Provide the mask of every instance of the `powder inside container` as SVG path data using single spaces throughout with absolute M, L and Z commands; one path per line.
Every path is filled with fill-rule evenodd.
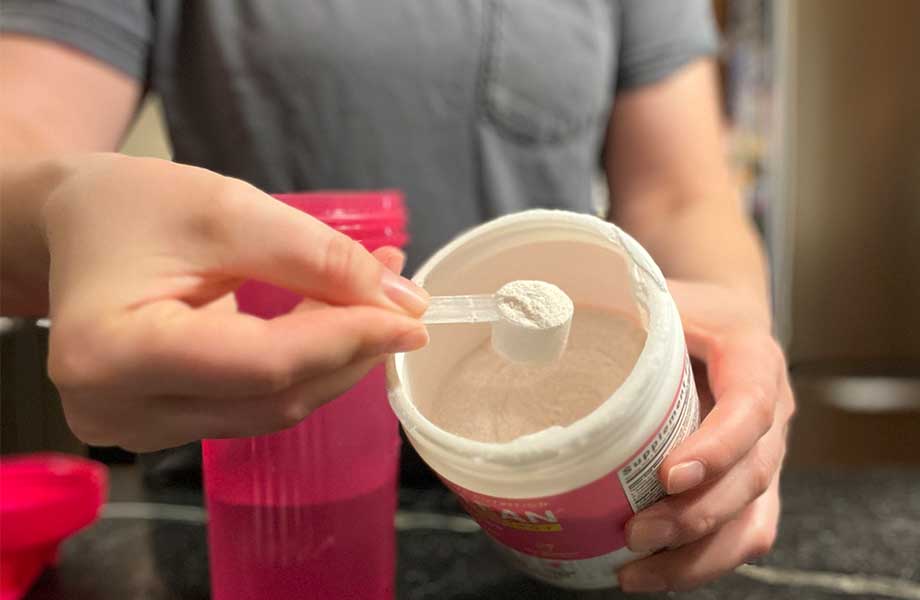
M 646 330 L 627 314 L 586 307 L 578 307 L 573 318 L 566 350 L 559 359 L 548 364 L 536 365 L 506 361 L 495 354 L 488 339 L 460 360 L 432 398 L 419 399 L 418 407 L 429 420 L 446 431 L 477 441 L 501 443 L 554 426 L 566 426 L 586 416 L 605 401 L 622 384 L 635 364 L 645 343 Z

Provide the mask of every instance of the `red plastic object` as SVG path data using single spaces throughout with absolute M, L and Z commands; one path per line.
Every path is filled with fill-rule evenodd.
M 71 455 L 51 453 L 10 456 L 0 460 L 0 600 L 15 600 L 21 598 L 44 569 L 56 562 L 58 546 L 64 539 L 96 520 L 107 494 L 107 468 L 100 463 Z

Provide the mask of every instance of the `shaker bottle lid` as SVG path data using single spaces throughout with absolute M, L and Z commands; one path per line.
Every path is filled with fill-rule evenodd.
M 405 247 L 410 238 L 406 232 L 407 216 L 402 193 L 398 190 L 353 191 L 337 191 L 315 191 L 300 193 L 272 194 L 279 200 L 310 215 L 359 242 L 371 251 L 383 246 Z
M 312 191 L 307 193 L 275 194 L 274 196 L 288 204 L 297 208 L 332 226 L 357 222 L 389 222 L 394 227 L 405 226 L 406 216 L 402 193 L 397 190 L 383 190 L 370 192 L 348 191 Z

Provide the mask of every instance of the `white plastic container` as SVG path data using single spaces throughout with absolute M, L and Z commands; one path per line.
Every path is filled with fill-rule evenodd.
M 476 442 L 447 432 L 426 419 L 414 402 L 436 392 L 451 368 L 489 335 L 489 325 L 431 327 L 431 344 L 419 352 L 395 355 L 388 363 L 389 400 L 416 451 L 460 498 L 465 508 L 519 568 L 534 577 L 568 588 L 593 589 L 616 586 L 615 569 L 638 556 L 625 547 L 624 526 L 632 515 L 665 496 L 656 473 L 667 452 L 699 426 L 698 402 L 679 317 L 660 270 L 636 241 L 611 224 L 591 216 L 559 211 L 533 210 L 493 220 L 462 235 L 437 252 L 419 271 L 414 280 L 434 295 L 490 293 L 512 279 L 538 279 L 560 286 L 578 306 L 591 306 L 629 314 L 645 327 L 648 337 L 636 363 L 622 386 L 589 415 L 566 427 L 554 427 L 504 443 Z

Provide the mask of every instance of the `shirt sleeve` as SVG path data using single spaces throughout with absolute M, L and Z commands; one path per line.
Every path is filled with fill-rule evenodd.
M 714 55 L 718 49 L 719 39 L 709 0 L 621 0 L 619 19 L 620 46 L 616 86 L 618 92 L 659 81 L 696 58 Z
M 148 60 L 153 33 L 153 18 L 148 0 L 1 0 L 0 5 L 0 31 L 35 36 L 72 47 L 108 64 L 139 81 L 145 81 L 147 74 Z

